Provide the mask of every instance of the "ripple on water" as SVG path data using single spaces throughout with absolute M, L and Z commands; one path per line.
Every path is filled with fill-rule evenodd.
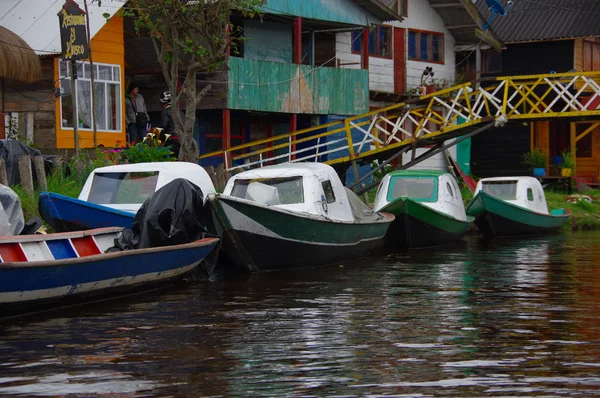
M 462 244 L 429 250 L 394 253 L 338 266 L 245 276 L 221 275 L 211 282 L 201 282 L 119 300 L 0 325 L 0 395 L 42 396 L 85 395 L 174 396 L 400 396 L 421 397 L 444 396 L 523 396 L 548 397 L 600 396 L 600 323 L 597 311 L 600 306 L 600 232 L 542 238 L 487 241 L 468 239 Z

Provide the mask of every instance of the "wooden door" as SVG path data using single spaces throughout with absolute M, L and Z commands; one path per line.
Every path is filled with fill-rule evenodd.
M 401 94 L 406 92 L 406 69 L 405 46 L 405 29 L 394 27 L 394 92 L 397 94 Z

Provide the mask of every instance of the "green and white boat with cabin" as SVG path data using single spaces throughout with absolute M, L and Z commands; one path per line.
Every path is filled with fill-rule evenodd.
M 556 209 L 549 212 L 543 188 L 541 184 L 535 177 L 524 177 L 496 177 L 480 179 L 477 184 L 474 197 L 467 208 L 467 213 L 475 218 L 475 223 L 481 233 L 487 237 L 515 236 L 541 234 L 557 231 L 570 219 L 571 214 L 568 209 Z
M 377 212 L 388 212 L 394 214 L 395 220 L 388 231 L 386 241 L 389 246 L 416 248 L 439 246 L 460 240 L 468 231 L 474 219 L 466 214 L 462 194 L 454 177 L 449 172 L 429 170 L 409 170 L 394 171 L 384 176 L 378 188 L 373 208 Z

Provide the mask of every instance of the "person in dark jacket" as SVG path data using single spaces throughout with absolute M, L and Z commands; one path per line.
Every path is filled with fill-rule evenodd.
M 145 102 L 141 94 L 139 94 L 139 87 L 135 82 L 131 82 L 128 87 L 128 91 L 125 96 L 126 114 L 127 138 L 128 143 L 133 142 L 137 143 L 142 141 L 146 134 L 146 124 L 149 119 Z M 138 117 L 139 113 L 142 117 Z M 137 123 L 141 121 L 141 125 Z
M 171 98 L 170 91 L 166 91 L 161 94 L 160 102 L 163 108 L 160 126 L 163 129 L 160 135 L 160 140 L 167 145 L 171 145 L 174 153 L 175 158 L 179 156 L 180 143 L 178 138 L 175 134 L 175 124 L 172 112 Z M 180 119 L 183 123 L 184 114 L 180 110 Z M 170 137 L 166 138 L 168 134 Z

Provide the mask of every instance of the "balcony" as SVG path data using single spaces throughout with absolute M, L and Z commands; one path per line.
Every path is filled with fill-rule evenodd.
M 228 109 L 284 113 L 355 115 L 369 111 L 369 94 L 368 71 L 359 69 L 346 69 L 326 67 L 319 67 L 253 59 L 230 57 L 229 62 L 228 89 Z

